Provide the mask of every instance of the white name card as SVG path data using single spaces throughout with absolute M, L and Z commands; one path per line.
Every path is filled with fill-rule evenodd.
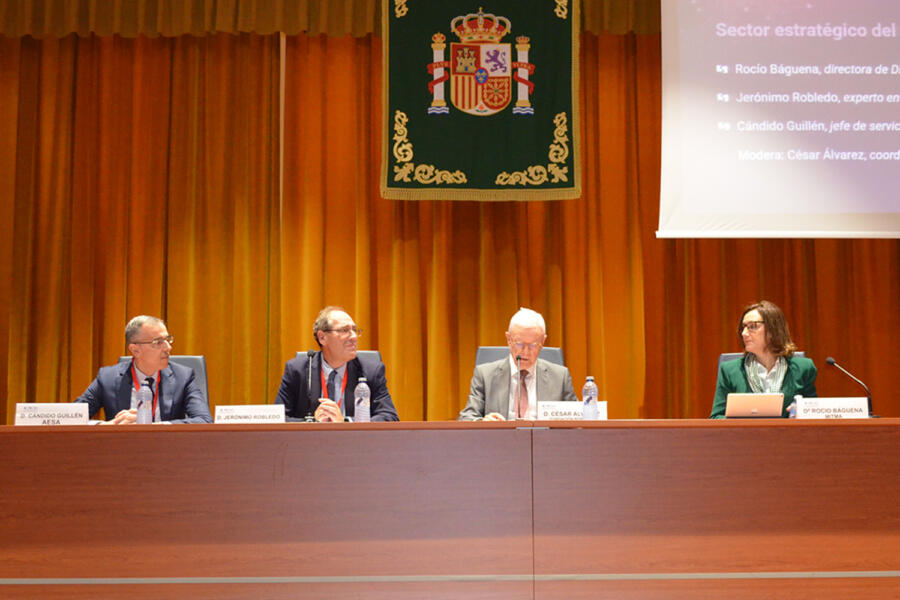
M 215 408 L 215 423 L 285 423 L 285 406 L 280 405 L 217 405 Z
M 804 398 L 797 398 L 797 419 L 836 419 L 869 418 L 868 405 L 868 399 L 864 397 L 808 397 Z
M 14 424 L 18 426 L 65 425 L 88 425 L 88 413 L 89 405 L 85 403 L 16 403 Z
M 538 402 L 537 417 L 538 420 L 583 420 L 582 414 L 583 406 L 583 402 L 557 401 L 545 401 L 543 402 Z M 597 420 L 607 420 L 607 401 L 598 401 L 598 415 Z

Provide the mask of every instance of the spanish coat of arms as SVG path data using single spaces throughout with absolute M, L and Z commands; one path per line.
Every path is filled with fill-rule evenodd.
M 475 116 L 490 116 L 503 110 L 510 104 L 515 84 L 517 97 L 513 110 L 513 114 L 534 115 L 530 99 L 535 84 L 528 79 L 534 71 L 534 65 L 528 62 L 530 39 L 524 36 L 516 38 L 516 57 L 513 61 L 511 44 L 501 41 L 511 30 L 511 23 L 507 18 L 484 13 L 480 8 L 478 12 L 452 18 L 450 26 L 460 41 L 450 43 L 450 60 L 445 59 L 446 36 L 439 32 L 432 36 L 433 61 L 427 67 L 432 77 L 427 86 L 433 99 L 428 109 L 428 114 L 446 114 L 450 111 L 445 97 L 446 81 L 450 81 L 450 102 L 459 110 Z

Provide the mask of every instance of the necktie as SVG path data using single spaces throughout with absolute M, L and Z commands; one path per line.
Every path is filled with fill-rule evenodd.
M 153 398 L 154 394 L 154 390 L 153 386 L 154 382 L 154 377 L 146 377 L 145 383 L 150 391 L 151 398 Z M 151 421 L 157 421 L 155 410 L 157 408 L 151 400 L 151 409 L 155 413 L 151 415 Z
M 335 384 L 337 371 L 333 369 L 328 378 L 327 384 L 328 392 L 328 398 L 336 402 L 337 402 Z
M 518 394 L 517 409 L 517 418 L 526 418 L 529 404 L 526 383 L 527 370 L 520 370 L 520 378 Z

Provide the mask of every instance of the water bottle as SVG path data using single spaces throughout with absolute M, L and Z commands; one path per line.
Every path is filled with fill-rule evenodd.
M 787 408 L 788 418 L 796 418 L 798 405 L 798 400 L 802 399 L 802 395 L 795 395 L 794 399 L 791 403 Z
M 582 416 L 583 420 L 598 420 L 598 406 L 597 402 L 598 394 L 598 388 L 594 380 L 593 376 L 588 376 L 584 385 L 582 393 L 583 399 L 583 403 Z
M 136 415 L 138 411 L 139 404 L 141 404 L 143 396 L 142 392 L 143 392 L 146 387 L 142 385 L 140 388 L 136 389 L 132 386 L 130 392 L 130 409 L 135 411 Z
M 149 424 L 153 422 L 152 407 L 152 401 L 153 397 L 149 386 L 145 385 L 141 385 L 140 389 L 137 392 L 136 406 L 137 410 L 137 424 Z M 134 398 L 131 402 L 135 402 Z
M 365 377 L 361 377 L 358 384 L 355 389 L 354 394 L 354 422 L 370 422 L 370 403 L 371 393 Z

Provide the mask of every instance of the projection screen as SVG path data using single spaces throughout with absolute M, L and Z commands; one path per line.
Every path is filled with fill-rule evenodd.
M 869 0 L 663 0 L 662 5 L 662 78 L 663 92 L 661 192 L 658 237 L 827 237 L 900 238 L 900 0 Z

